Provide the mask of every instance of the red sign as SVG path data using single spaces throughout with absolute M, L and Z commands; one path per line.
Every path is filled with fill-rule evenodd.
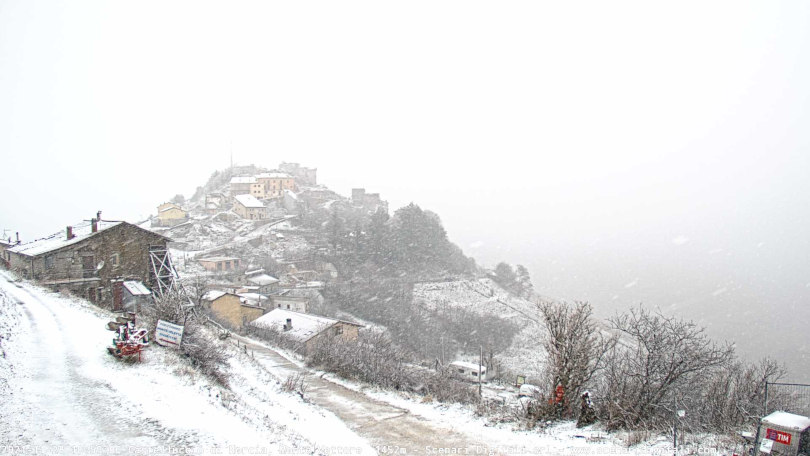
M 781 444 L 790 445 L 792 434 L 768 428 L 766 431 L 766 438 L 774 441 Z

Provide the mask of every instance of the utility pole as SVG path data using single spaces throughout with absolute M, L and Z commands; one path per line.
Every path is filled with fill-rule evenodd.
M 479 398 L 482 399 L 482 374 L 483 352 L 483 348 L 484 347 L 480 346 L 480 355 L 478 371 L 479 394 Z

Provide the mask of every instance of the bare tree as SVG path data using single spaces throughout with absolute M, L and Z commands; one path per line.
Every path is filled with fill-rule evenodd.
M 692 395 L 693 382 L 713 369 L 727 364 L 734 359 L 733 347 L 726 344 L 718 345 L 705 334 L 703 328 L 690 321 L 686 321 L 651 312 L 640 307 L 610 319 L 611 325 L 623 335 L 621 344 L 617 344 L 607 357 L 606 369 L 600 386 L 602 418 L 607 421 L 608 428 L 632 429 L 642 427 L 649 428 L 664 427 L 670 424 L 673 402 Z
M 763 413 L 763 405 L 765 398 L 765 383 L 781 380 L 786 374 L 785 369 L 774 360 L 766 358 L 756 363 L 745 363 L 737 361 L 717 369 L 703 386 L 700 406 L 695 415 L 701 417 L 703 426 L 715 431 L 732 431 L 742 426 L 757 422 Z M 769 401 L 779 407 L 786 398 L 771 394 Z
M 203 326 L 199 313 L 186 295 L 179 292 L 173 291 L 155 299 L 154 304 L 143 308 L 143 321 L 153 332 L 158 320 L 162 320 L 184 326 L 183 336 L 180 347 L 181 353 L 197 368 L 203 373 L 211 377 L 223 385 L 227 385 L 228 380 L 226 371 L 228 363 L 228 355 L 222 343 L 207 330 Z
M 203 275 L 196 275 L 183 282 L 185 291 L 195 304 L 199 306 L 201 305 L 203 296 L 207 293 L 210 280 L 209 278 Z
M 615 343 L 615 337 L 606 337 L 599 329 L 592 317 L 592 308 L 588 302 L 576 302 L 572 305 L 564 302 L 545 302 L 538 305 L 546 331 L 542 344 L 548 356 L 549 373 L 552 380 L 551 391 L 556 395 L 555 389 L 560 386 L 563 395 L 560 404 L 564 415 L 570 416 L 575 405 L 581 391 L 602 365 L 606 353 Z

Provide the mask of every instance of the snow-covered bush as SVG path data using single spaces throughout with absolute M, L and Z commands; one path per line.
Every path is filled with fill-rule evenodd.
M 151 330 L 150 338 L 154 340 L 154 330 L 158 320 L 162 320 L 184 326 L 183 336 L 180 348 L 181 353 L 190 360 L 191 364 L 201 372 L 223 385 L 227 385 L 228 380 L 226 370 L 228 359 L 225 347 L 221 341 L 216 337 L 202 323 L 205 318 L 198 314 L 194 306 L 183 294 L 176 292 L 169 292 L 162 297 L 156 298 L 153 304 L 144 308 L 142 312 L 142 321 Z

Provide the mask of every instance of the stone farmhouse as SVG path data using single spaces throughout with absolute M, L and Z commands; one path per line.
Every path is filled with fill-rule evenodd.
M 127 290 L 134 287 L 131 283 L 124 286 L 124 282 L 138 282 L 154 290 L 161 278 L 154 259 L 166 263 L 168 238 L 126 222 L 100 220 L 100 214 L 89 222 L 67 227 L 65 231 L 43 238 L 9 247 L 6 251 L 9 268 L 26 278 L 36 280 L 42 285 L 58 290 L 67 290 L 96 304 L 116 310 L 122 310 Z

